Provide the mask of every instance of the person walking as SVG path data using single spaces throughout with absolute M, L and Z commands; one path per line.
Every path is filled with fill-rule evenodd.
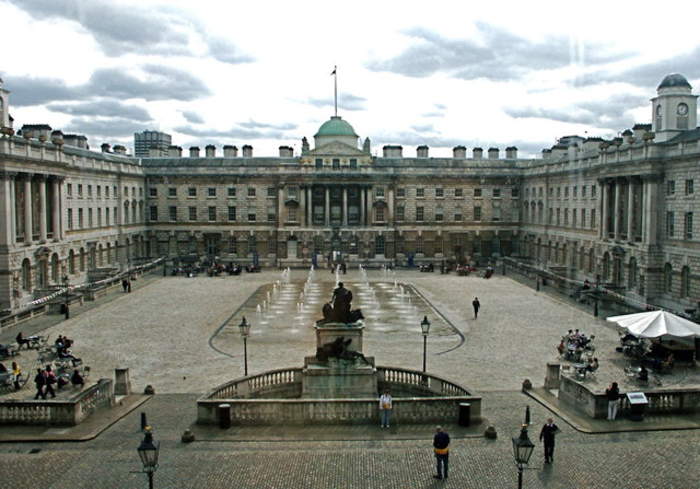
M 17 362 L 12 361 L 12 379 L 14 384 L 15 390 L 21 390 L 20 381 L 22 374 L 21 369 Z
M 45 400 L 46 398 L 46 394 L 44 390 L 46 383 L 46 378 L 41 368 L 37 368 L 37 374 L 35 377 L 34 382 L 37 390 L 36 394 L 34 398 L 36 400 L 40 397 Z
M 390 419 L 393 407 L 392 398 L 388 390 L 384 390 L 383 394 L 379 397 L 379 404 L 380 418 L 381 428 L 390 428 Z
M 56 397 L 56 395 L 52 385 L 57 383 L 57 379 L 55 374 L 52 370 L 51 365 L 47 365 L 45 371 L 44 371 L 46 391 L 44 397 L 45 399 L 46 394 L 51 394 L 52 399 Z
M 127 291 L 127 284 L 128 286 L 127 279 L 125 278 L 123 278 L 121 283 L 122 283 L 123 292 L 126 293 Z
M 606 389 L 605 394 L 608 401 L 608 407 L 607 420 L 615 420 L 619 406 L 620 398 L 620 394 L 618 384 L 614 382 Z
M 480 303 L 477 296 L 476 296 L 472 302 L 472 304 L 474 312 L 474 319 L 477 319 L 479 310 L 480 308 Z
M 543 426 L 539 436 L 539 440 L 544 442 L 544 455 L 546 464 L 553 462 L 553 456 L 555 444 L 555 435 L 558 433 L 559 429 L 554 423 L 552 418 L 548 418 L 546 424 Z
M 448 479 L 449 448 L 450 438 L 447 432 L 444 431 L 441 426 L 437 426 L 433 441 L 434 452 L 436 458 L 437 474 L 432 477 L 439 479 Z

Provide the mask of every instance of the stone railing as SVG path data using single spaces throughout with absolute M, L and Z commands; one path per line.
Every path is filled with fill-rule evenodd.
M 658 415 L 671 414 L 695 414 L 700 413 L 700 390 L 692 388 L 676 389 L 659 387 L 655 388 L 650 387 L 639 387 L 638 391 L 644 392 L 649 402 L 645 410 L 649 413 Z M 602 419 L 607 417 L 607 406 L 608 402 L 604 392 L 594 392 L 588 389 L 584 384 L 566 376 L 560 376 L 559 400 L 568 406 L 592 418 Z M 630 408 L 627 398 L 623 395 L 620 407 L 620 414 L 624 415 Z
M 269 371 L 259 374 L 237 379 L 218 386 L 204 396 L 204 399 L 233 399 L 257 397 L 264 397 L 273 394 L 283 397 L 292 397 L 301 395 L 301 378 L 302 368 L 289 368 Z
M 379 389 L 390 388 L 394 394 L 404 390 L 415 391 L 416 395 L 461 396 L 472 396 L 465 388 L 453 383 L 439 377 L 412 370 L 390 367 L 378 366 L 377 368 Z
M 114 385 L 112 379 L 100 379 L 96 384 L 82 391 L 72 399 L 64 401 L 48 400 L 36 400 L 24 401 L 6 400 L 0 402 L 0 424 L 27 425 L 67 425 L 72 426 L 80 423 L 98 409 L 111 407 L 114 403 Z

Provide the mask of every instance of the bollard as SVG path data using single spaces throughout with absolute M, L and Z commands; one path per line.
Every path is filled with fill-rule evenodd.
M 141 431 L 142 431 L 146 428 L 147 424 L 146 412 L 141 412 Z

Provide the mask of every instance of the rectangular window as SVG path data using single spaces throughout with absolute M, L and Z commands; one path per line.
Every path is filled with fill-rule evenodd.
M 482 197 L 482 189 L 480 188 L 475 188 L 474 191 L 474 197 Z
M 124 189 L 123 193 L 125 197 L 128 197 L 129 193 L 128 191 L 128 187 L 124 187 Z
M 267 221 L 270 222 L 274 222 L 276 219 L 276 207 L 274 206 L 268 206 L 267 213 Z
M 666 214 L 666 226 L 667 236 L 669 237 L 673 237 L 674 235 L 674 212 L 670 211 L 669 210 Z
M 500 198 L 501 196 L 501 189 L 499 188 L 494 188 L 493 191 L 493 197 L 496 198 Z
M 295 186 L 288 186 L 290 187 L 286 187 L 286 191 L 287 197 L 288 199 L 297 200 L 299 199 L 299 187 Z
M 168 192 L 168 196 L 171 197 L 177 197 L 177 188 L 175 187 L 169 187 Z
M 384 187 L 375 187 L 375 197 L 378 198 L 384 198 L 385 196 L 385 191 Z
M 577 209 L 573 209 L 572 212 L 572 227 L 577 227 L 577 217 L 578 219 L 577 213 Z
M 357 159 L 353 158 L 352 157 L 349 161 L 350 168 L 352 169 L 356 169 L 357 167 Z
M 573 186 L 573 197 L 576 198 L 578 197 L 578 188 L 577 186 Z
M 248 215 L 248 221 L 251 222 L 255 222 L 256 220 L 256 214 L 253 212 L 249 212 Z
M 228 220 L 231 221 L 235 221 L 236 219 L 236 207 L 234 206 L 229 206 L 228 209 Z
M 581 197 L 584 198 L 586 197 L 586 192 L 587 186 L 585 185 L 584 184 L 581 188 Z
M 455 187 L 454 192 L 455 197 L 459 198 L 463 197 L 463 189 L 461 188 L 456 188 Z
M 594 198 L 596 197 L 597 193 L 597 186 L 595 185 L 591 185 L 591 197 Z
M 417 188 L 416 191 L 416 197 L 419 198 L 423 198 L 424 196 L 424 188 Z
M 111 224 L 110 219 L 110 210 L 109 208 L 105 208 L 105 223 L 108 227 Z M 108 188 L 107 186 L 106 188 Z
M 196 197 L 197 195 L 197 191 L 196 187 L 189 187 L 188 190 L 188 197 Z
M 482 217 L 482 210 L 481 206 L 474 206 L 473 210 L 474 218 L 475 221 L 481 221 Z
M 83 196 L 83 186 L 82 184 L 78 184 L 78 198 L 82 198 Z
M 686 212 L 685 214 L 684 227 L 684 231 L 685 239 L 689 240 L 693 238 L 693 212 Z
M 420 206 L 419 206 L 417 207 L 416 208 L 416 221 L 423 221 L 424 219 L 424 207 Z
M 567 226 L 568 226 L 569 222 L 569 209 L 565 209 L 564 212 L 564 225 Z
M 99 199 L 101 199 L 101 185 L 99 185 L 96 187 L 97 197 Z
M 332 168 L 335 169 L 339 169 L 340 167 L 340 159 L 335 158 L 333 159 L 332 160 Z
M 400 187 L 396 189 L 396 194 L 398 198 L 404 198 L 405 196 L 405 188 L 401 187 Z
M 396 220 L 399 221 L 403 221 L 405 218 L 405 208 L 402 204 L 402 206 L 398 206 L 396 209 Z
M 567 186 L 565 187 L 564 188 L 564 197 L 567 198 L 569 197 L 569 187 Z
M 277 195 L 275 187 L 267 187 L 267 197 L 269 197 L 273 198 Z
M 248 197 L 255 197 L 256 195 L 256 188 L 254 187 L 248 187 L 247 192 Z
M 235 198 L 236 196 L 236 188 L 234 187 L 229 187 L 228 190 L 228 197 L 231 198 Z
M 439 207 L 435 209 L 435 221 L 442 221 L 444 220 L 444 216 L 443 209 Z
M 557 187 L 557 198 L 561 198 L 561 187 Z
M 109 198 L 110 197 L 109 186 L 105 186 L 105 198 Z
M 586 227 L 586 209 L 581 209 L 581 227 L 584 228 Z
M 177 206 L 169 206 L 169 218 L 171 222 L 173 222 L 177 221 Z
M 435 194 L 436 198 L 440 198 L 444 197 L 444 189 L 442 188 L 436 188 L 435 190 Z
M 320 158 L 316 158 L 315 161 L 315 165 L 316 169 L 322 169 L 323 167 L 323 160 Z
M 88 227 L 91 228 L 93 227 L 93 210 L 94 209 L 90 208 L 88 210 Z
M 515 187 L 513 187 L 511 191 L 511 195 L 514 199 L 515 198 L 519 197 L 519 188 Z
M 197 208 L 193 206 L 190 206 L 188 209 L 188 215 L 189 221 L 196 221 L 197 219 Z
M 83 229 L 83 209 L 81 208 L 82 209 L 78 209 L 78 229 Z
M 69 208 L 68 207 L 67 211 L 68 229 L 71 230 L 73 229 L 73 209 Z
M 463 221 L 463 216 L 461 212 L 462 211 L 456 211 L 454 215 L 454 221 L 460 222 Z
M 667 182 L 667 195 L 674 195 L 675 193 L 675 181 L 670 180 L 668 181 Z
M 158 207 L 156 206 L 150 206 L 150 215 L 149 219 L 154 222 L 158 220 Z
M 591 209 L 590 216 L 590 226 L 591 228 L 595 228 L 596 226 L 596 211 L 595 209 Z M 594 188 L 596 187 L 591 187 Z
M 685 193 L 686 195 L 690 195 L 694 193 L 694 180 L 688 178 L 685 182 Z
M 92 198 L 92 185 L 88 185 L 87 188 L 87 192 L 88 198 Z
M 66 187 L 66 192 L 67 198 L 72 198 L 72 184 L 67 184 Z
M 209 206 L 208 209 L 208 220 L 211 221 L 216 221 L 216 207 L 214 206 Z
M 385 218 L 385 210 L 384 206 L 380 206 L 376 207 L 376 221 L 380 222 L 384 222 Z
M 297 222 L 297 207 L 293 206 L 287 208 L 288 220 L 290 222 Z
M 210 197 L 216 197 L 216 188 L 214 187 L 208 187 L 207 192 L 207 196 Z

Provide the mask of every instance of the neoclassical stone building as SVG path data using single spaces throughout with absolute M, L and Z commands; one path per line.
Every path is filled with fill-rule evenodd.
M 337 115 L 323 123 L 314 137 L 313 149 L 305 137 L 300 155 L 281 145 L 278 157 L 255 157 L 251 146 L 224 146 L 218 155 L 216 146 L 191 147 L 186 157 L 180 147 L 171 146 L 167 157 L 133 158 L 120 146 L 102 145 L 102 152 L 90 152 L 81 137 L 65 135 L 46 126 L 24 126 L 21 136 L 11 135 L 8 92 L 0 87 L 4 133 L 0 141 L 0 306 L 15 310 L 68 275 L 71 283 L 84 281 L 101 268 L 122 267 L 135 258 L 195 254 L 279 266 L 324 265 L 330 255 L 351 263 L 411 263 L 511 255 L 576 279 L 598 279 L 634 300 L 664 304 L 678 309 L 695 307 L 700 293 L 700 248 L 692 217 L 698 202 L 693 185 L 700 177 L 700 129 L 696 129 L 697 103 L 686 78 L 673 74 L 663 80 L 652 103 L 652 124 L 639 124 L 611 141 L 567 135 L 536 159 L 518 158 L 517 149 L 473 148 L 469 158 L 465 146 L 454 147 L 452 158 L 430 158 L 428 146 L 418 146 L 415 156 L 404 156 L 402 146 L 384 146 L 382 157 L 373 156 L 369 139 L 361 142 L 351 125 Z

